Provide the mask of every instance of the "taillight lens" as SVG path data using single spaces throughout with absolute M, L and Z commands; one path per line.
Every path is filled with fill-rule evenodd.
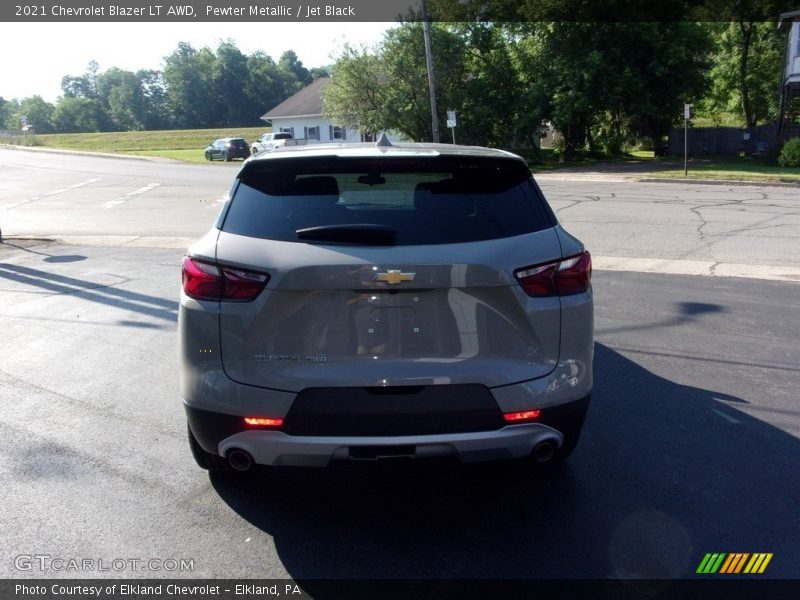
M 244 423 L 249 427 L 272 428 L 280 428 L 283 424 L 283 418 L 263 417 L 244 417 Z
M 514 423 L 530 421 L 538 419 L 541 413 L 541 410 L 535 409 L 534 410 L 520 411 L 518 412 L 504 413 L 504 420 L 507 422 Z
M 589 251 L 584 251 L 577 255 L 560 260 L 525 268 L 515 272 L 515 276 L 526 293 L 533 297 L 561 296 L 572 295 L 586 292 L 589 288 L 591 279 L 591 257 Z
M 210 262 L 188 257 L 182 257 L 182 276 L 183 290 L 189 297 L 199 300 L 251 301 L 263 290 L 270 277 L 267 274 L 222 266 Z

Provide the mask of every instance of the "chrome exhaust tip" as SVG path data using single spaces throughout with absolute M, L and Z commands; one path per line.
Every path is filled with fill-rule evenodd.
M 555 455 L 557 448 L 556 444 L 551 440 L 545 440 L 535 446 L 532 452 L 533 459 L 538 463 L 545 463 L 550 461 Z
M 233 448 L 227 454 L 227 459 L 229 464 L 234 470 L 242 472 L 247 471 L 253 466 L 254 462 L 250 454 L 243 450 L 237 448 Z

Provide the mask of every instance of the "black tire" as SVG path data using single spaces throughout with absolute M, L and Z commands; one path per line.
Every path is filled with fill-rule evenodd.
M 229 472 L 233 470 L 227 461 L 218 455 L 207 452 L 202 448 L 195 438 L 190 428 L 187 427 L 190 448 L 193 457 L 198 466 L 203 469 L 212 472 Z

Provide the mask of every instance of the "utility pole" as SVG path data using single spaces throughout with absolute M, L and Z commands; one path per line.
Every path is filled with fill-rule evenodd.
M 435 86 L 435 77 L 434 73 L 431 46 L 430 23 L 427 16 L 426 7 L 426 0 L 422 0 L 422 7 L 423 29 L 429 88 L 430 101 L 432 117 L 432 131 L 433 143 L 439 143 L 439 125 Z

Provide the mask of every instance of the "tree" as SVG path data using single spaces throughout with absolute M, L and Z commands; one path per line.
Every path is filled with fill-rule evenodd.
M 747 128 L 777 117 L 779 98 L 778 90 L 783 67 L 783 57 L 786 39 L 772 23 L 739 21 L 712 25 L 708 28 L 714 41 L 713 66 L 710 72 L 711 89 L 706 102 L 706 109 L 713 113 L 728 112 L 740 114 Z
M 326 66 L 327 67 L 317 67 L 309 69 L 309 73 L 311 77 L 314 81 L 322 77 L 330 77 L 331 68 Z
M 341 125 L 357 129 L 366 133 L 375 133 L 394 127 L 394 120 L 388 110 L 389 80 L 384 61 L 381 55 L 363 48 L 360 50 L 346 44 L 334 68 L 334 76 L 323 92 L 323 112 L 327 118 Z
M 277 105 L 295 92 L 297 80 L 294 75 L 279 68 L 272 58 L 262 52 L 258 51 L 247 57 L 248 79 L 244 89 L 247 101 L 255 117 L 260 117 L 260 115 Z
M 96 100 L 84 97 L 63 97 L 58 102 L 53 112 L 52 119 L 55 130 L 61 133 L 86 132 L 100 131 L 100 123 L 98 119 L 98 105 Z
M 62 78 L 61 87 L 65 97 L 74 97 L 97 98 L 98 94 L 97 83 L 99 64 L 93 60 L 88 64 L 86 72 L 82 75 L 78 76 L 67 75 Z
M 517 134 L 517 120 L 521 113 L 521 103 L 528 99 L 525 95 L 526 89 L 520 77 L 512 50 L 514 41 L 505 26 L 477 22 L 450 26 L 451 31 L 463 39 L 464 43 L 463 51 L 453 47 L 453 52 L 464 52 L 462 65 L 452 71 L 453 79 L 442 83 L 449 88 L 449 105 L 442 108 L 456 109 L 458 115 L 458 125 L 455 135 L 459 143 L 509 147 Z M 537 130 L 542 114 L 538 114 Z M 458 56 L 454 54 L 450 61 L 455 61 Z M 456 77 L 463 78 L 459 82 Z
M 138 118 L 145 130 L 162 129 L 173 127 L 172 116 L 169 109 L 169 99 L 165 88 L 162 72 L 155 70 L 139 70 L 135 75 L 139 83 L 140 99 Z
M 287 50 L 280 56 L 278 63 L 278 67 L 288 73 L 292 74 L 297 81 L 297 91 L 312 82 L 312 78 L 308 70 L 303 65 L 293 50 Z
M 432 131 L 427 72 L 422 24 L 417 22 L 404 24 L 387 32 L 383 44 L 383 57 L 386 67 L 388 94 L 388 108 L 393 122 L 393 127 L 412 140 L 429 142 L 432 138 Z M 438 105 L 440 122 L 444 122 L 445 111 L 449 109 L 459 109 L 463 101 L 463 87 L 468 76 L 465 68 L 466 42 L 463 37 L 441 24 L 431 24 L 431 44 L 433 49 L 433 65 L 436 76 Z
M 213 65 L 214 94 L 218 99 L 221 111 L 220 118 L 226 125 L 231 126 L 258 124 L 259 109 L 252 105 L 247 95 L 243 93 L 250 80 L 247 59 L 236 46 L 233 41 L 229 40 L 219 45 L 216 52 L 216 59 Z
M 5 125 L 12 114 L 12 113 L 16 111 L 17 105 L 10 101 L 5 100 L 1 95 L 0 97 L 0 127 L 6 126 Z
M 29 127 L 37 133 L 52 133 L 54 129 L 52 122 L 52 117 L 54 109 L 53 105 L 44 101 L 40 96 L 37 95 L 23 99 L 11 112 L 10 110 L 6 122 L 7 129 L 20 129 L 21 125 L 21 118 L 24 116 Z
M 180 42 L 176 50 L 166 58 L 163 75 L 166 89 L 176 126 L 190 128 L 203 128 L 216 127 L 225 123 L 221 116 L 219 99 L 210 91 L 214 89 L 214 66 L 217 58 L 207 47 L 197 51 L 188 43 Z
M 592 149 L 604 146 L 607 151 L 618 152 L 628 135 L 637 134 L 657 138 L 667 133 L 670 125 L 680 113 L 681 103 L 698 99 L 704 90 L 704 73 L 708 42 L 704 31 L 694 24 L 681 22 L 627 23 L 556 23 L 537 29 L 539 55 L 532 65 L 538 82 L 551 94 L 551 119 L 564 136 L 566 158 L 588 143 Z M 602 140 L 595 139 L 595 134 L 602 134 Z
M 114 67 L 104 72 L 97 77 L 97 91 L 98 101 L 103 111 L 100 123 L 104 130 L 111 129 L 123 131 L 141 130 L 144 126 L 141 119 L 142 103 L 140 81 L 134 73 Z

